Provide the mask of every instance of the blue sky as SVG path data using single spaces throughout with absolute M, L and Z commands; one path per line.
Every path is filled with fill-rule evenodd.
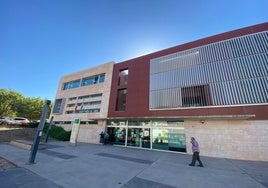
M 38 97 L 54 100 L 59 81 L 62 76 L 99 65 L 111 61 L 120 62 L 153 52 L 213 35 L 268 21 L 268 0 L 226 0 L 222 1 L 208 0 L 0 0 L 0 65 L 1 69 L 0 88 L 12 89 L 22 94 L 26 97 Z

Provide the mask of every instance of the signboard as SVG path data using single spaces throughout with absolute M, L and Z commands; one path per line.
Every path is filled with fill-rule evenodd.
M 77 141 L 78 134 L 80 122 L 80 119 L 74 119 L 72 127 L 71 135 L 70 140 L 70 144 L 72 145 L 76 145 Z

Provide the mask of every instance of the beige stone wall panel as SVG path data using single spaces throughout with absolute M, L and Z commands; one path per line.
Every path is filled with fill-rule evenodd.
M 105 130 L 105 126 L 95 125 L 80 125 L 78 137 L 77 141 L 80 142 L 89 143 L 93 143 L 98 144 L 100 139 L 100 133 Z
M 201 155 L 207 156 L 228 158 L 237 159 L 247 160 L 262 161 L 268 161 L 268 143 L 267 139 L 268 131 L 268 121 L 259 121 L 237 120 L 220 120 L 216 121 L 208 120 L 203 124 L 198 121 L 185 121 L 185 129 L 187 141 L 187 149 L 188 153 L 191 153 L 191 147 L 190 138 L 191 136 L 196 137 L 200 145 Z

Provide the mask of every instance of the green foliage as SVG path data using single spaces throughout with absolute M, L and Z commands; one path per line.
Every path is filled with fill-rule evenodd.
M 27 127 L 32 128 L 37 128 L 39 124 L 39 122 L 31 122 L 27 124 Z M 44 127 L 49 125 L 50 124 L 46 122 L 44 125 Z
M 16 116 L 21 117 L 25 117 L 29 119 L 30 120 L 39 120 L 41 116 L 44 105 L 45 100 L 40 99 L 39 97 L 37 98 L 33 98 L 25 97 L 21 94 L 13 90 L 0 89 L 0 116 L 12 117 Z M 51 105 L 47 114 L 47 118 L 48 118 L 51 110 L 52 104 Z
M 66 131 L 61 127 L 53 125 L 52 125 L 50 130 L 49 135 L 50 136 L 58 140 L 64 141 L 68 141 L 70 140 L 71 132 L 72 131 Z M 43 130 L 46 134 L 48 130 L 48 125 L 49 127 L 48 123 L 47 125 L 45 125 Z
M 0 89 L 0 116 L 17 116 L 17 111 L 20 106 L 21 101 L 23 100 L 23 96 L 20 94 L 12 90 Z
M 27 127 L 32 128 L 37 128 L 39 124 L 40 123 L 35 122 L 31 122 L 27 124 Z
M 18 112 L 18 116 L 26 117 L 32 120 L 38 120 L 40 118 L 44 105 L 44 103 L 45 101 L 39 98 L 24 98 L 21 105 L 23 107 Z

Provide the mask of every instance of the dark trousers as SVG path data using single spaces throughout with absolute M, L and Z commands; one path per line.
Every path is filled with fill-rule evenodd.
M 106 138 L 104 138 L 104 143 L 103 141 L 104 145 L 108 144 L 108 139 Z
M 192 163 L 190 164 L 195 165 L 196 159 L 198 161 L 200 166 L 204 166 L 203 165 L 200 159 L 199 152 L 194 152 L 192 158 Z

